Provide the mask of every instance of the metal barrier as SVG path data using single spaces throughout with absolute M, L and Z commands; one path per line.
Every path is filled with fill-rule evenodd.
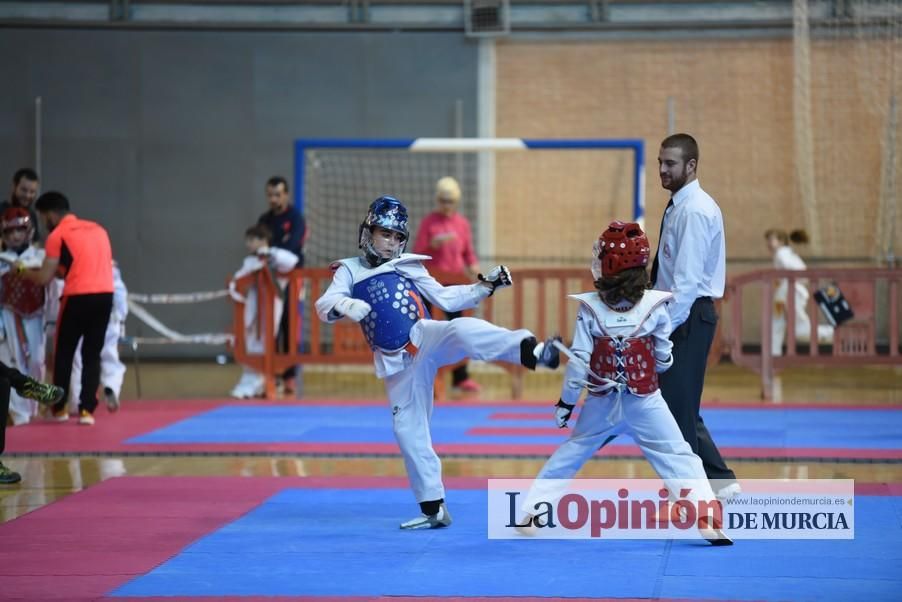
M 302 313 L 298 312 L 298 303 L 288 303 L 284 309 L 289 312 L 289 329 L 288 352 L 277 351 L 273 300 L 281 294 L 269 270 L 260 270 L 236 281 L 235 290 L 244 297 L 253 286 L 258 296 L 256 325 L 260 331 L 274 334 L 263 337 L 264 350 L 263 354 L 247 354 L 244 321 L 245 302 L 236 301 L 234 313 L 234 337 L 233 352 L 236 361 L 265 375 L 265 394 L 268 399 L 275 399 L 276 392 L 274 375 L 293 365 L 318 364 L 372 364 L 372 352 L 366 343 L 358 325 L 348 320 L 341 320 L 332 324 L 322 323 L 315 314 L 313 303 L 325 291 L 333 277 L 330 269 L 306 268 L 294 270 L 287 276 L 287 299 L 303 300 Z M 527 269 L 514 271 L 515 286 L 481 302 L 479 309 L 482 318 L 509 328 L 528 328 L 541 339 L 553 333 L 569 335 L 575 318 L 576 302 L 565 300 L 568 294 L 592 290 L 591 274 L 586 269 Z M 511 374 L 511 397 L 516 400 L 522 396 L 522 366 L 498 363 Z M 446 284 L 469 283 L 467 279 L 449 274 L 433 273 L 435 277 Z M 454 367 L 450 366 L 440 371 L 437 379 L 436 396 L 442 398 L 446 394 L 444 372 Z M 300 325 L 305 320 L 309 322 L 304 330 L 307 340 L 299 341 Z M 435 307 L 434 319 L 443 319 L 443 313 Z M 507 311 L 497 309 L 502 304 Z M 464 315 L 473 315 L 473 310 Z
M 899 284 L 902 279 L 902 269 L 877 269 L 871 268 L 839 269 L 819 268 L 802 271 L 780 270 L 759 270 L 733 277 L 728 280 L 724 303 L 728 308 L 730 320 L 726 343 L 732 362 L 761 374 L 762 398 L 772 400 L 774 396 L 774 378 L 777 371 L 788 367 L 803 366 L 869 365 L 873 364 L 902 365 L 900 354 Z M 807 308 L 811 324 L 807 353 L 799 353 L 793 321 L 796 312 L 794 291 L 797 282 L 807 287 L 812 298 L 821 283 L 836 283 L 853 309 L 855 318 L 835 328 L 833 344 L 824 349 L 817 343 L 818 308 L 812 299 Z M 760 353 L 745 350 L 743 338 L 744 309 L 743 298 L 745 290 L 760 285 Z M 773 310 L 773 297 L 776 284 L 785 279 L 789 285 L 786 303 L 786 355 L 771 355 Z M 878 326 L 885 331 L 884 344 L 878 345 Z
M 725 299 L 718 303 L 720 311 L 728 311 L 729 322 L 720 321 L 709 364 L 719 361 L 723 350 L 728 350 L 732 362 L 761 374 L 763 399 L 773 400 L 774 375 L 778 371 L 791 366 L 888 364 L 902 365 L 900 354 L 899 285 L 902 275 L 901 269 L 834 269 L 821 268 L 804 271 L 760 270 L 729 278 Z M 287 299 L 305 300 L 300 314 L 297 303 L 287 303 L 289 330 L 288 352 L 277 351 L 275 335 L 264 337 L 264 353 L 247 354 L 243 319 L 244 303 L 236 301 L 234 316 L 234 354 L 236 361 L 265 375 L 267 399 L 276 397 L 274 375 L 295 364 L 372 364 L 372 352 L 363 338 L 358 325 L 347 320 L 325 325 L 316 317 L 313 303 L 331 283 L 332 273 L 330 269 L 298 269 L 287 275 Z M 540 338 L 560 332 L 567 338 L 572 330 L 577 304 L 565 298 L 569 294 L 592 290 L 592 278 L 586 269 L 515 269 L 513 287 L 485 300 L 478 311 L 484 319 L 512 329 L 528 328 Z M 788 280 L 788 290 L 793 291 L 797 281 L 805 281 L 811 293 L 823 282 L 837 282 L 855 311 L 855 318 L 835 329 L 833 346 L 825 349 L 810 343 L 807 352 L 799 353 L 791 317 L 795 315 L 795 294 L 787 295 L 786 313 L 789 324 L 786 330 L 787 354 L 775 357 L 766 351 L 771 349 L 774 286 L 781 279 Z M 264 332 L 275 333 L 273 301 L 280 293 L 269 270 L 261 270 L 236 281 L 236 290 L 244 296 L 252 286 L 258 291 L 257 327 Z M 751 287 L 761 287 L 760 342 L 761 353 L 747 350 L 743 338 L 744 313 L 743 294 Z M 522 396 L 522 366 L 500 363 L 511 374 L 511 397 L 516 400 Z M 810 341 L 817 341 L 818 307 L 810 301 L 808 309 L 811 324 Z M 467 279 L 447 274 L 433 274 L 446 284 L 467 283 Z M 440 371 L 436 387 L 437 398 L 446 396 L 444 372 L 452 366 Z M 878 325 L 886 332 L 885 343 L 878 345 Z M 301 323 L 306 320 L 309 324 L 305 330 L 306 340 L 300 342 Z M 443 313 L 436 307 L 432 317 L 442 319 Z

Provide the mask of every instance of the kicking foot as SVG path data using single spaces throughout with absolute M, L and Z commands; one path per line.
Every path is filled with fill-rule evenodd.
M 557 368 L 560 364 L 560 352 L 554 344 L 555 341 L 559 342 L 562 340 L 560 336 L 555 335 L 537 344 L 533 352 L 536 358 L 537 364 L 543 365 L 552 370 Z

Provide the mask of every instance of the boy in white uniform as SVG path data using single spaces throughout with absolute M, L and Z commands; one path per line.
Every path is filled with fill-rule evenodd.
M 451 321 L 432 321 L 424 305 L 424 298 L 448 313 L 473 308 L 499 288 L 513 284 L 507 267 L 497 266 L 472 285 L 441 286 L 421 264 L 428 256 L 402 253 L 408 240 L 407 209 L 394 197 L 384 196 L 373 201 L 359 230 L 360 256 L 344 259 L 331 264 L 334 273 L 331 285 L 316 303 L 317 315 L 327 323 L 347 317 L 360 324 L 365 337 L 373 350 L 376 376 L 385 380 L 386 391 L 392 409 L 394 434 L 401 450 L 412 489 L 423 514 L 400 525 L 401 529 L 430 529 L 451 525 L 451 517 L 444 503 L 445 492 L 441 476 L 441 462 L 432 446 L 430 423 L 433 407 L 433 388 L 437 370 L 443 366 L 455 364 L 464 358 L 520 363 L 531 369 L 541 364 L 553 369 L 559 365 L 559 355 L 551 340 L 540 343 L 527 329 L 512 331 L 475 318 L 461 318 Z
M 120 270 L 115 259 L 112 264 L 114 289 L 113 294 L 113 305 L 105 336 L 104 344 L 101 353 L 101 379 L 102 395 L 109 412 L 117 412 L 120 406 L 120 396 L 126 368 L 120 359 L 118 349 L 119 341 L 124 335 L 124 326 L 128 313 L 127 289 L 122 279 Z M 82 363 L 81 358 L 81 343 L 80 341 L 73 359 L 71 381 L 69 391 L 69 412 L 77 415 L 80 396 Z
M 245 302 L 244 316 L 246 349 L 248 353 L 260 354 L 264 352 L 263 336 L 268 336 L 261 329 L 257 323 L 257 308 L 258 296 L 255 287 L 250 290 L 246 298 L 240 297 L 235 288 L 235 281 L 251 273 L 271 267 L 276 274 L 287 274 L 296 266 L 299 260 L 297 255 L 287 250 L 269 246 L 270 232 L 266 226 L 258 224 L 247 229 L 245 233 L 245 245 L 250 254 L 245 258 L 241 267 L 234 275 L 229 287 L 230 295 L 237 301 Z M 241 378 L 230 393 L 233 398 L 246 399 L 263 396 L 265 383 L 263 375 L 245 366 Z M 275 296 L 273 304 L 273 323 L 278 329 L 283 309 L 282 294 Z M 277 285 L 283 290 L 287 283 L 286 278 L 276 278 Z M 268 335 L 274 337 L 277 333 L 273 332 Z
M 560 399 L 555 408 L 555 421 L 560 428 L 565 428 L 584 388 L 588 393 L 571 435 L 554 453 L 539 472 L 537 479 L 571 479 L 611 435 L 626 432 L 633 437 L 658 475 L 667 483 L 671 491 L 679 490 L 681 480 L 692 480 L 696 490 L 692 497 L 693 502 L 716 503 L 702 464 L 685 440 L 658 387 L 658 375 L 672 366 L 671 322 L 665 305 L 673 296 L 667 292 L 646 289 L 648 280 L 646 269 L 650 250 L 647 238 L 638 224 L 614 221 L 599 238 L 593 249 L 592 271 L 597 291 L 571 296 L 580 302 L 572 344 L 566 354 L 573 360 L 568 363 Z M 732 541 L 718 528 L 703 528 L 700 534 L 714 545 L 731 545 Z M 526 512 L 534 511 L 536 501 L 547 501 L 540 482 L 527 497 Z M 531 529 L 527 528 L 520 531 L 530 535 Z

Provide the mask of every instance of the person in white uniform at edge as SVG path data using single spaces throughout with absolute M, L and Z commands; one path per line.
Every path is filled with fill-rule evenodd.
M 764 235 L 768 248 L 773 256 L 774 269 L 803 271 L 807 269 L 805 262 L 789 243 L 805 244 L 809 241 L 807 233 L 803 230 L 794 230 L 788 234 L 782 229 L 768 229 Z M 772 356 L 782 356 L 787 320 L 786 312 L 788 305 L 788 279 L 779 279 L 774 292 L 774 305 L 772 323 Z M 795 317 L 794 321 L 796 342 L 808 342 L 810 338 L 811 324 L 807 306 L 810 297 L 807 279 L 796 279 L 794 285 Z M 834 330 L 832 326 L 819 324 L 816 328 L 818 343 L 829 343 L 833 342 Z
M 433 448 L 430 427 L 433 405 L 433 388 L 437 370 L 443 366 L 456 364 L 464 358 L 519 363 L 534 370 L 538 364 L 555 370 L 559 364 L 559 352 L 552 343 L 556 336 L 540 343 L 528 329 L 509 330 L 480 319 L 464 317 L 451 321 L 432 320 L 424 306 L 424 298 L 448 313 L 473 308 L 499 288 L 512 286 L 510 271 L 500 264 L 470 285 L 441 286 L 428 272 L 422 264 L 429 256 L 403 253 L 409 238 L 407 209 L 394 197 L 382 196 L 371 203 L 359 230 L 359 255 L 332 263 L 333 281 L 315 305 L 319 319 L 330 323 L 345 317 L 359 323 L 374 354 L 375 375 L 385 381 L 386 392 L 391 407 L 394 433 L 402 454 L 413 493 L 420 507 L 421 515 L 401 524 L 401 529 L 430 529 L 450 526 L 451 517 L 445 504 L 440 460 Z
M 535 523 L 538 502 L 552 502 L 564 492 L 558 489 L 575 475 L 609 437 L 621 433 L 629 433 L 671 492 L 691 487 L 689 498 L 697 508 L 716 508 L 717 503 L 700 459 L 685 440 L 659 389 L 658 375 L 673 365 L 670 317 L 665 304 L 672 299 L 672 293 L 646 289 L 648 282 L 646 267 L 650 253 L 649 241 L 638 224 L 613 221 L 594 244 L 591 270 L 597 291 L 570 296 L 580 302 L 566 371 L 560 398 L 554 411 L 557 426 L 565 429 L 584 388 L 587 395 L 571 435 L 551 456 L 540 471 L 524 505 L 529 520 L 519 522 L 520 533 L 531 535 L 544 525 Z M 731 545 L 732 541 L 722 532 L 719 513 L 699 520 L 699 531 L 712 545 Z M 555 479 L 559 482 L 543 484 L 541 479 Z

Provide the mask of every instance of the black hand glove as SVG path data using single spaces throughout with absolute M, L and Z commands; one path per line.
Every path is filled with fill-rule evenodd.
M 573 411 L 575 405 L 568 404 L 559 399 L 555 407 L 555 418 L 558 428 L 566 428 Z

